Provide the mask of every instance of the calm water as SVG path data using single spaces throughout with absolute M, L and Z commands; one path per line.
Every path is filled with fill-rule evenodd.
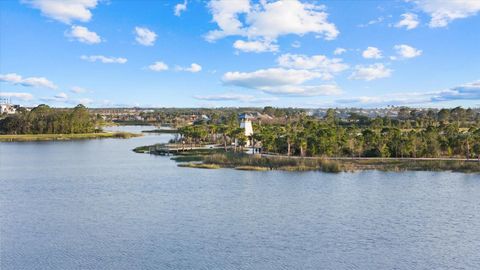
M 214 170 L 179 168 L 167 158 L 134 153 L 130 150 L 136 146 L 169 140 L 170 135 L 151 135 L 127 140 L 113 139 L 61 142 L 0 143 L 0 235 L 1 269 L 310 269 L 480 269 L 480 175 L 420 172 L 396 173 L 367 172 L 343 174 L 233 171 L 228 169 Z

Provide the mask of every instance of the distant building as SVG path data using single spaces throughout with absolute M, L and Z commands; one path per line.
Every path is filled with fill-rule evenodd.
M 1 104 L 0 105 L 0 114 L 15 114 L 18 106 L 10 104 L 11 103 L 3 103 Z

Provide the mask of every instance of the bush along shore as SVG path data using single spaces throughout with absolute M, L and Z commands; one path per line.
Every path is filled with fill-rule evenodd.
M 124 132 L 100 132 L 98 133 L 84 133 L 62 134 L 21 134 L 15 135 L 11 134 L 7 135 L 0 135 L 0 142 L 11 142 L 34 141 L 43 141 L 66 140 L 74 140 L 91 139 L 114 138 L 120 138 L 124 139 L 141 136 L 143 135 L 139 134 Z
M 281 156 L 273 156 L 257 154 L 253 155 L 240 152 L 224 152 L 223 149 L 215 148 L 210 149 L 198 149 L 175 152 L 171 159 L 179 163 L 179 167 L 200 168 L 207 169 L 230 168 L 241 170 L 264 171 L 272 170 L 295 171 L 318 171 L 334 173 L 364 170 L 397 171 L 449 171 L 469 173 L 480 173 L 480 161 L 476 160 L 433 160 L 411 159 L 382 158 L 376 159 L 367 159 L 357 158 L 339 159 L 324 157 L 308 158 Z M 165 155 L 165 153 L 154 151 L 155 146 L 144 146 L 134 149 L 135 152 L 142 153 L 149 153 L 157 155 Z
M 80 104 L 71 109 L 55 109 L 43 104 L 34 108 L 29 111 L 24 108 L 20 108 L 16 114 L 9 115 L 0 120 L 0 141 L 6 142 L 29 141 L 69 140 L 108 138 L 129 138 L 143 135 L 137 134 L 125 132 L 103 132 L 100 127 L 107 124 L 103 119 L 90 115 L 87 108 Z

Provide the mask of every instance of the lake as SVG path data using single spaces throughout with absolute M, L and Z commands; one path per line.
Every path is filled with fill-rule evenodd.
M 238 171 L 230 169 L 208 170 L 177 167 L 169 158 L 131 152 L 133 147 L 167 141 L 172 135 L 148 134 L 140 138 L 42 142 L 0 143 L 0 237 L 1 269 L 303 269 L 480 269 L 480 175 L 445 172 L 366 172 L 331 174 L 318 172 Z M 152 127 L 126 127 L 131 132 Z

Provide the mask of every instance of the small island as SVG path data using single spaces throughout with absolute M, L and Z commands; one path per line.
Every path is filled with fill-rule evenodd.
M 5 142 L 30 141 L 67 140 L 110 138 L 128 138 L 142 136 L 141 134 L 130 133 L 126 132 L 104 132 L 101 128 L 105 123 L 102 119 L 91 115 L 85 106 L 79 105 L 72 109 L 55 109 L 45 105 L 40 105 L 30 110 L 21 107 L 16 114 L 8 115 L 0 120 L 0 141 Z

